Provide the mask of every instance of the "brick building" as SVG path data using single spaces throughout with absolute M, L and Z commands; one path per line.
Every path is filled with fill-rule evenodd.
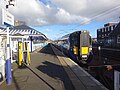
M 110 40 L 112 39 L 109 39 L 109 35 L 115 28 L 118 24 L 118 22 L 110 22 L 106 24 L 105 23 L 104 27 L 97 29 L 97 40 L 99 44 L 103 45 L 107 42 L 112 42 Z

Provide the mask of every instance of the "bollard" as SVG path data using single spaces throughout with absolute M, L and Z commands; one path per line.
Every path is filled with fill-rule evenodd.
M 30 66 L 30 54 L 29 43 L 27 43 L 27 55 L 28 63 Z
M 23 52 L 22 47 L 22 42 L 18 42 L 18 51 L 19 49 L 18 54 L 18 65 L 21 66 L 23 61 L 23 54 L 22 50 Z

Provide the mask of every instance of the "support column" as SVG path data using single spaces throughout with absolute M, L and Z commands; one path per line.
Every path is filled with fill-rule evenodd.
M 10 49 L 9 36 L 9 27 L 7 27 L 7 53 L 6 66 L 6 80 L 7 84 L 11 84 L 12 82 L 12 77 L 11 66 L 10 53 Z

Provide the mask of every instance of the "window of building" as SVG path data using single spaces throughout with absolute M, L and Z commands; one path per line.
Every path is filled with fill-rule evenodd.
M 106 34 L 105 35 L 106 37 Z
M 99 30 L 102 32 L 102 29 Z
M 104 35 L 102 35 L 102 38 L 104 38 Z
M 104 32 L 106 32 L 106 28 L 104 28 Z
M 98 33 L 100 30 L 101 29 L 97 29 Z
M 113 25 L 113 30 L 115 27 L 115 25 Z
M 102 29 L 102 32 L 104 32 L 104 29 Z
M 117 38 L 117 43 L 120 43 L 120 35 L 118 35 Z
M 111 30 L 111 25 L 108 30 L 108 31 Z
M 111 26 L 111 30 L 113 30 L 113 26 Z
M 108 31 L 108 27 L 107 26 L 106 31 Z
M 116 24 L 115 27 L 117 26 Z
M 100 37 L 101 37 L 101 35 L 97 36 Z

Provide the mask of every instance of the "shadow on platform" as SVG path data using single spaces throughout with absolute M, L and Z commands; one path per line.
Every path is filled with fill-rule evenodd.
M 42 53 L 48 54 L 55 55 L 49 43 L 48 45 L 44 47 L 39 51 L 37 52 Z
M 51 46 L 53 44 L 48 44 L 48 45 L 44 47 L 39 51 L 37 52 L 42 53 L 53 55 L 56 56 L 52 49 Z M 61 53 L 60 53 L 57 55 L 58 56 L 67 57 Z
M 3 75 L 1 71 L 0 73 L 0 82 L 4 81 L 3 80 Z
M 55 79 L 61 80 L 62 81 L 64 85 L 66 90 L 75 90 L 74 87 L 67 74 L 64 70 L 63 66 L 57 65 L 53 63 L 46 61 L 42 63 L 45 65 L 41 65 L 37 67 L 37 69 L 51 77 Z M 65 68 L 67 68 L 66 66 Z

